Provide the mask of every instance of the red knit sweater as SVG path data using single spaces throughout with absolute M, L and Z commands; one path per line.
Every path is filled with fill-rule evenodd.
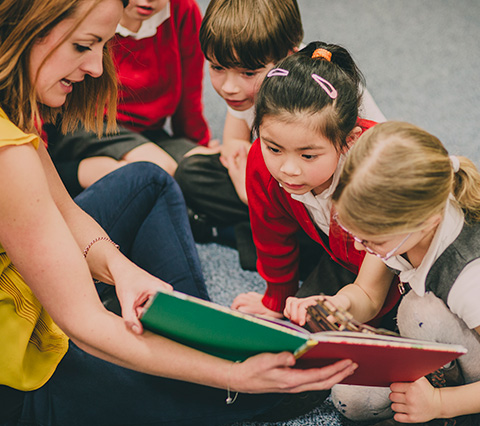
M 113 58 L 117 68 L 120 85 L 120 101 L 117 118 L 118 122 L 124 126 L 138 132 L 163 128 L 166 118 L 172 116 L 173 137 L 185 137 L 204 145 L 208 143 L 210 135 L 203 113 L 202 96 L 202 88 L 204 57 L 199 45 L 199 29 L 201 22 L 201 13 L 194 0 L 170 0 L 171 16 L 160 25 L 155 36 L 138 40 L 116 34 L 112 47 Z
M 353 239 L 338 226 L 335 221 L 331 220 L 328 240 L 328 244 L 323 241 L 304 204 L 292 198 L 278 183 L 270 174 L 265 164 L 258 138 L 253 144 L 249 152 L 247 166 L 247 192 L 249 204 L 251 225 L 258 258 L 257 265 L 258 272 L 267 281 L 267 289 L 262 300 L 264 305 L 269 309 L 279 312 L 284 309 L 286 298 L 295 294 L 298 289 L 299 281 L 298 275 L 299 247 L 296 237 L 297 232 L 301 228 L 314 240 L 323 246 L 332 259 L 354 273 L 357 273 L 366 253 L 355 250 Z M 396 288 L 392 288 L 385 304 L 377 318 L 381 317 L 393 307 L 400 297 Z M 377 123 L 371 121 L 359 119 L 358 124 L 364 131 Z

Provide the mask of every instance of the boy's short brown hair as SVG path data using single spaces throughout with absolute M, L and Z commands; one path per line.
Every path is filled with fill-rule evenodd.
M 212 0 L 207 7 L 200 31 L 201 48 L 207 60 L 217 63 L 226 68 L 233 68 L 237 67 L 253 70 L 260 68 L 271 62 L 277 62 L 287 56 L 295 48 L 299 46 L 303 38 L 303 28 L 298 5 L 296 0 Z

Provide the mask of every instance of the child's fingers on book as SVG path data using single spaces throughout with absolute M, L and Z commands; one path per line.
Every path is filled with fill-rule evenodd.
M 307 317 L 307 311 L 308 307 L 316 304 L 318 296 L 313 296 L 306 298 L 299 298 L 291 297 L 287 299 L 285 311 L 285 315 L 293 322 L 301 326 L 305 325 Z
M 335 325 L 339 325 L 338 322 L 338 318 L 334 315 L 328 315 L 326 319 L 331 323 Z
M 250 292 L 246 293 L 242 293 L 235 297 L 234 301 L 232 303 L 231 308 L 233 309 L 237 309 L 241 306 L 247 305 L 258 299 L 262 300 L 261 299 L 262 297 L 263 296 L 258 293 L 253 292 Z
M 283 318 L 283 313 L 270 310 L 262 303 L 263 295 L 255 292 L 248 292 L 240 295 L 236 297 L 231 306 L 231 308 L 239 311 L 245 313 L 263 315 L 270 317 L 277 318 Z

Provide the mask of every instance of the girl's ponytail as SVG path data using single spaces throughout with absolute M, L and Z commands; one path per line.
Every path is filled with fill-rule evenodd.
M 352 80 L 355 85 L 361 92 L 361 87 L 365 86 L 365 79 L 359 68 L 357 66 L 349 52 L 343 47 L 338 45 L 321 42 L 312 42 L 301 51 L 311 58 L 320 60 L 325 59 L 314 54 L 318 49 L 323 49 L 330 53 L 328 61 L 337 66 Z
M 309 117 L 310 126 L 329 140 L 338 152 L 342 152 L 348 148 L 347 137 L 357 124 L 359 110 L 364 83 L 364 78 L 348 51 L 341 46 L 319 42 L 312 42 L 303 49 L 282 60 L 267 75 L 257 95 L 253 128 L 253 132 L 258 134 L 264 117 L 269 116 L 281 120 L 291 120 L 291 117 Z
M 458 171 L 454 173 L 452 192 L 459 205 L 464 212 L 466 220 L 470 222 L 480 222 L 480 173 L 472 161 L 465 157 L 457 157 L 459 162 L 459 167 Z

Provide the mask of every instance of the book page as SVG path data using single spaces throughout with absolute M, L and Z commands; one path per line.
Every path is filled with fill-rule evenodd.
M 375 345 L 384 345 L 395 346 L 397 345 L 405 347 L 406 346 L 426 349 L 437 350 L 441 349 L 447 351 L 464 353 L 466 352 L 464 347 L 459 345 L 445 344 L 441 343 L 408 338 L 400 336 L 379 335 L 375 334 L 350 331 L 326 331 L 311 334 L 311 336 L 314 340 L 323 341 L 333 341 L 344 340 L 354 343 L 355 341 L 365 343 L 370 342 Z

